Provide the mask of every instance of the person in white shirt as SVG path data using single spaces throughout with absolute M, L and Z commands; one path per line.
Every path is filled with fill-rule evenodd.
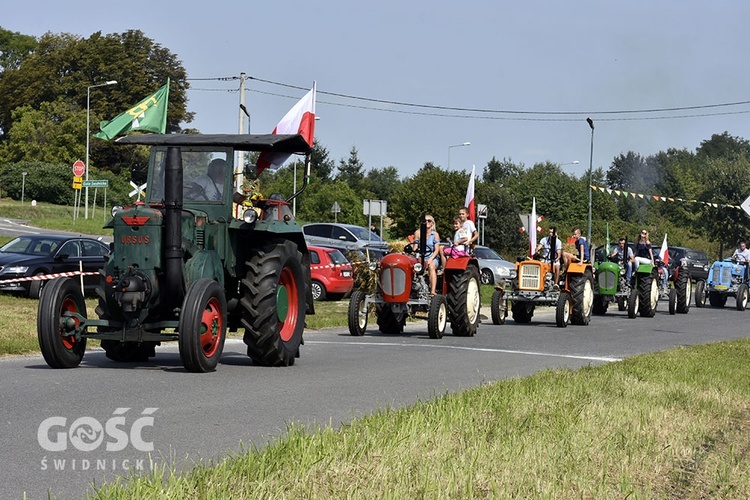
M 735 250 L 734 254 L 732 255 L 732 259 L 737 262 L 750 262 L 750 251 L 747 247 L 745 241 L 741 241 L 739 244 L 739 248 Z
M 227 167 L 226 161 L 222 159 L 216 158 L 210 162 L 207 169 L 207 173 L 196 178 L 191 186 L 192 199 L 203 201 L 217 201 L 222 199 L 223 191 L 224 178 Z
M 463 222 L 462 221 L 462 226 L 471 236 L 468 242 L 466 243 L 468 252 L 474 244 L 475 245 L 478 239 L 478 232 L 476 227 L 473 221 L 468 218 L 469 212 L 469 208 L 464 206 L 459 209 L 459 216 Z
M 551 226 L 549 230 L 549 235 L 543 238 L 537 245 L 536 252 L 540 256 L 542 260 L 547 260 L 552 263 L 555 285 L 559 283 L 560 263 L 562 255 L 562 244 L 556 233 L 556 226 Z M 554 252 L 552 249 L 554 246 Z

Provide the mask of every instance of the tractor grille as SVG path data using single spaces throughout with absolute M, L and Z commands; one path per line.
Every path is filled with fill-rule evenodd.
M 610 289 L 611 288 L 616 287 L 617 283 L 617 277 L 614 272 L 606 271 L 602 272 L 600 271 L 597 276 L 598 276 L 598 284 L 600 288 Z
M 711 271 L 711 276 L 710 281 L 714 283 L 721 284 L 729 284 L 731 281 L 731 268 L 728 266 L 714 266 Z
M 195 243 L 200 249 L 204 248 L 205 238 L 205 231 L 202 229 L 196 229 L 195 232 Z
M 519 279 L 519 288 L 523 290 L 528 289 L 539 290 L 541 287 L 541 266 L 536 264 L 530 264 L 521 266 L 521 273 Z
M 384 294 L 389 295 L 398 295 L 404 293 L 406 286 L 406 274 L 403 269 L 393 266 L 395 267 L 386 267 L 381 270 L 381 287 Z

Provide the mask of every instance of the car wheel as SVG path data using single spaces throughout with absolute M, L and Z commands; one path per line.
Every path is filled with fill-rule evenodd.
M 487 269 L 482 269 L 481 274 L 481 283 L 484 285 L 490 285 L 494 284 L 494 276 L 491 270 Z
M 316 280 L 312 280 L 311 285 L 313 299 L 317 301 L 322 301 L 326 300 L 326 291 L 324 285 L 320 282 Z

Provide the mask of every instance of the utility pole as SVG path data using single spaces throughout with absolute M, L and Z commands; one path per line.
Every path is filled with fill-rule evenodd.
M 238 134 L 245 134 L 245 117 L 247 113 L 245 102 L 245 85 L 246 75 L 243 71 L 240 75 L 240 87 L 239 91 L 240 95 L 239 104 L 239 123 Z M 234 184 L 236 192 L 241 192 L 244 181 L 244 161 L 245 151 L 238 151 L 237 162 L 235 166 L 235 175 Z

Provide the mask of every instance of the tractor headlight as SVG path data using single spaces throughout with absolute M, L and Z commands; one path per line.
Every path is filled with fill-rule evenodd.
M 375 271 L 377 270 L 379 266 L 377 261 L 370 261 L 369 266 L 368 266 L 371 271 Z
M 510 269 L 510 278 L 513 279 L 517 278 L 517 273 L 516 269 L 512 269 L 511 271 Z
M 122 210 L 123 208 L 124 207 L 120 205 L 116 205 L 112 207 L 111 212 L 112 217 L 114 217 L 116 213 Z
M 252 208 L 249 208 L 243 212 L 243 219 L 245 223 L 251 224 L 255 222 L 257 220 L 258 216 L 257 212 Z
M 414 266 L 414 271 L 417 273 L 421 273 L 423 269 L 423 267 L 421 263 L 415 263 Z

